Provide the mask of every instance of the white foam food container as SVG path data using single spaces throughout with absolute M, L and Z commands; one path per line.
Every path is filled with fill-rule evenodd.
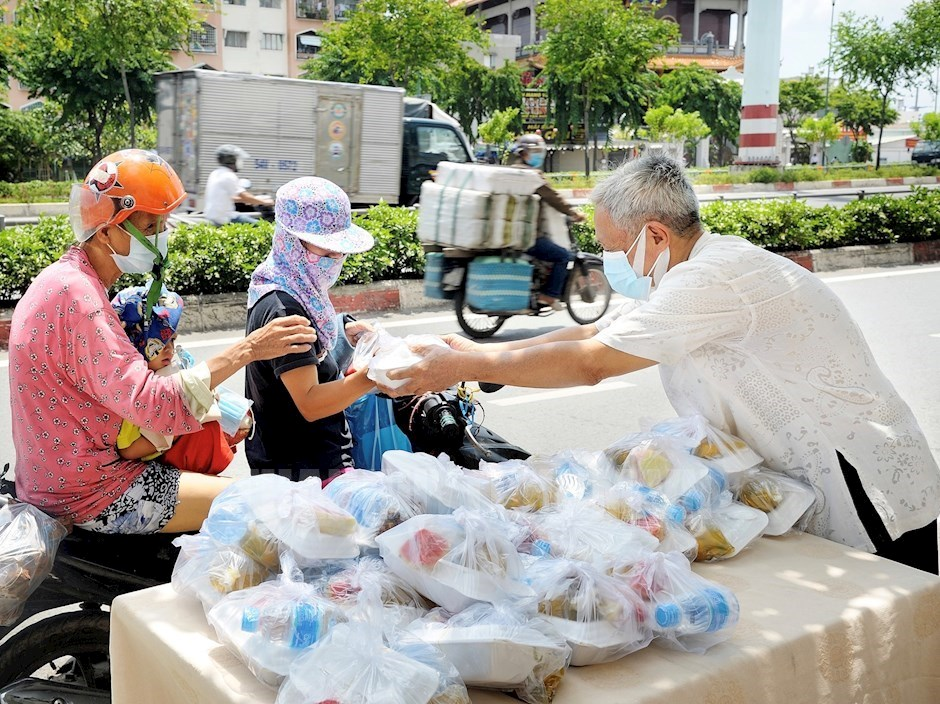
M 801 482 L 782 475 L 778 476 L 774 475 L 773 480 L 779 485 L 783 499 L 779 505 L 767 514 L 768 525 L 763 534 L 774 536 L 779 536 L 789 531 L 814 503 L 817 498 L 812 488 Z
M 565 638 L 572 651 L 571 666 L 582 666 L 612 662 L 635 650 L 648 644 L 651 636 L 634 627 L 619 627 L 605 620 L 587 622 L 571 620 L 544 614 L 543 618 L 550 623 L 555 630 Z

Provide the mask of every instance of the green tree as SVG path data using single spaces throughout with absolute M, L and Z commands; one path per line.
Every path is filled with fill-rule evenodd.
M 841 15 L 836 27 L 836 35 L 831 64 L 850 85 L 869 88 L 879 96 L 880 108 L 878 119 L 872 124 L 880 129 L 876 159 L 876 171 L 880 166 L 881 145 L 884 128 L 889 123 L 889 100 L 896 90 L 915 86 L 928 69 L 937 63 L 940 53 L 940 11 L 937 0 L 920 0 L 908 6 L 903 20 L 895 22 L 889 27 L 883 27 L 875 18 L 858 16 L 851 12 Z
M 485 36 L 463 9 L 438 0 L 363 0 L 348 21 L 331 25 L 324 37 L 321 51 L 302 66 L 303 78 L 383 85 L 401 87 L 411 94 L 432 93 L 446 82 L 448 75 L 465 65 L 467 43 L 482 47 L 486 45 Z
M 457 117 L 464 132 L 474 140 L 477 136 L 473 129 L 496 111 L 520 106 L 522 101 L 522 87 L 519 68 L 515 63 L 507 62 L 498 69 L 487 68 L 468 55 L 463 62 L 447 75 L 435 98 L 440 106 Z M 517 131 L 521 129 L 521 120 L 517 118 L 517 123 L 512 128 Z
M 645 115 L 646 128 L 639 130 L 639 135 L 651 141 L 660 141 L 680 143 L 683 149 L 693 144 L 710 134 L 710 130 L 697 111 L 686 113 L 681 108 L 677 110 L 667 104 L 648 110 Z
M 823 79 L 813 76 L 805 76 L 797 79 L 781 81 L 779 91 L 779 113 L 785 127 L 790 135 L 791 143 L 795 149 L 797 136 L 796 131 L 807 117 L 814 115 L 824 107 L 825 101 L 823 90 Z
M 490 119 L 479 126 L 479 136 L 484 143 L 497 146 L 499 153 L 499 162 L 503 161 L 508 150 L 509 143 L 514 140 L 516 134 L 512 128 L 519 115 L 519 108 L 510 108 L 505 110 L 495 110 Z
M 740 128 L 740 115 L 742 92 L 741 85 L 734 81 L 723 79 L 716 72 L 705 69 L 697 64 L 671 71 L 662 77 L 660 91 L 656 98 L 659 105 L 668 105 L 686 112 L 697 112 L 718 143 L 719 159 L 723 162 L 724 147 L 737 141 Z
M 841 129 L 833 113 L 829 112 L 819 118 L 811 117 L 805 118 L 797 131 L 797 136 L 812 144 L 819 144 L 821 151 L 825 152 L 831 143 L 837 139 L 841 133 Z
M 169 53 L 186 44 L 190 31 L 198 26 L 197 16 L 190 0 L 34 0 L 18 5 L 17 37 L 19 46 L 14 69 L 21 82 L 28 87 L 31 96 L 51 99 L 60 105 L 65 121 L 83 121 L 92 133 L 89 148 L 94 158 L 102 156 L 102 137 L 110 121 L 124 111 L 128 113 L 132 147 L 134 142 L 134 126 L 138 117 L 149 115 L 154 101 L 153 73 L 171 68 Z
M 862 137 L 873 134 L 873 127 L 881 118 L 881 101 L 876 91 L 854 88 L 841 84 L 831 92 L 831 105 L 839 122 L 851 132 L 853 140 L 853 161 L 859 156 L 870 157 L 872 150 L 870 144 L 866 147 L 862 147 Z M 898 117 L 898 112 L 889 107 L 884 117 L 887 124 L 893 123 Z
M 545 72 L 556 111 L 554 122 L 560 129 L 562 140 L 566 135 L 572 106 L 580 109 L 585 129 L 585 174 L 590 175 L 589 139 L 595 129 L 597 116 L 604 112 L 610 116 L 638 110 L 631 102 L 642 98 L 649 86 L 650 76 L 649 61 L 664 52 L 662 48 L 677 36 L 678 28 L 674 23 L 656 19 L 653 12 L 663 6 L 664 2 L 632 3 L 625 7 L 621 0 L 547 0 L 538 7 L 539 24 L 548 30 L 547 38 L 540 46 L 546 61 Z
M 928 113 L 923 116 L 923 120 L 911 123 L 911 127 L 917 136 L 921 139 L 928 141 L 940 141 L 940 113 Z

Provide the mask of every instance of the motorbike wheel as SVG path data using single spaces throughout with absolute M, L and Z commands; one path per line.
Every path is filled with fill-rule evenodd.
M 584 263 L 583 268 L 576 263 L 569 276 L 566 294 L 566 302 L 568 311 L 573 320 L 580 324 L 589 324 L 595 322 L 605 314 L 609 306 L 612 293 L 609 283 L 604 275 L 602 265 L 594 262 Z
M 504 316 L 497 316 L 474 313 L 465 302 L 465 290 L 461 289 L 456 292 L 454 301 L 457 319 L 461 329 L 471 337 L 477 339 L 489 338 L 499 330 L 508 318 Z
M 96 609 L 61 613 L 27 627 L 15 635 L 0 647 L 0 687 L 21 679 L 30 677 L 72 684 L 90 689 L 110 693 L 109 630 L 110 613 Z

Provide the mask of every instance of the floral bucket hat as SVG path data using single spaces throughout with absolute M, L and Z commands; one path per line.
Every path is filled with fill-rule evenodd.
M 367 251 L 375 245 L 373 236 L 351 221 L 350 202 L 346 192 L 330 181 L 316 177 L 302 177 L 286 183 L 277 190 L 275 205 L 275 220 L 277 225 L 287 232 L 319 248 L 344 254 L 353 254 Z

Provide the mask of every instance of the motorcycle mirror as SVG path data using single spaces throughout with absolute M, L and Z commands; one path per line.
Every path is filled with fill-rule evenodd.
M 503 388 L 504 386 L 503 384 L 499 384 L 486 382 L 480 382 L 479 385 L 480 391 L 484 393 L 493 393 Z

